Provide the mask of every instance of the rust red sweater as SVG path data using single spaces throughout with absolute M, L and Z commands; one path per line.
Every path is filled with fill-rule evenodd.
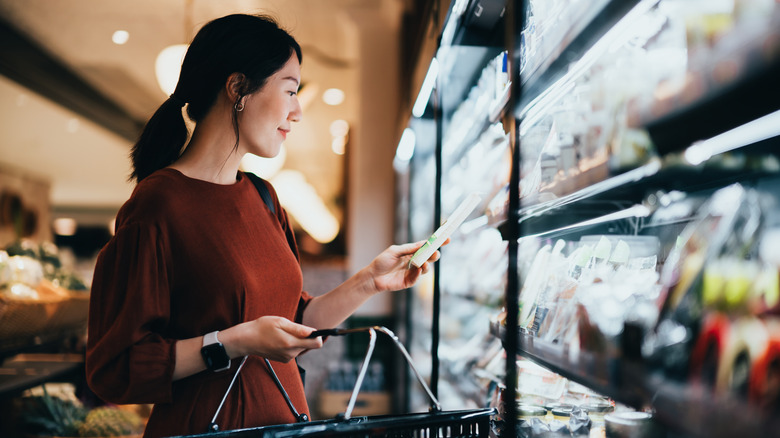
M 162 169 L 141 181 L 117 215 L 115 236 L 102 250 L 97 260 L 91 293 L 86 368 L 88 381 L 95 394 L 112 403 L 153 403 L 154 407 L 144 437 L 172 436 L 205 432 L 238 365 L 235 359 L 229 371 L 215 373 L 207 371 L 173 382 L 176 340 L 200 336 L 266 315 L 276 315 L 300 322 L 302 311 L 311 298 L 302 288 L 302 277 L 292 229 L 273 189 L 269 186 L 277 213 L 275 217 L 266 206 L 249 178 L 239 172 L 236 184 L 220 185 L 190 178 L 173 169 Z M 294 422 L 294 418 L 268 373 L 262 358 L 250 356 L 217 419 L 221 430 Z M 303 387 L 295 362 L 284 364 L 272 362 L 276 372 L 298 411 L 308 413 Z

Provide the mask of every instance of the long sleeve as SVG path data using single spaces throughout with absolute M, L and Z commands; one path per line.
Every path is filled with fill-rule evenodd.
M 170 298 L 166 260 L 161 233 L 156 227 L 140 224 L 133 224 L 123 227 L 99 255 L 92 287 L 88 331 L 87 378 L 92 389 L 103 399 L 116 403 L 155 403 L 171 401 L 172 378 L 175 361 L 175 340 L 163 337 L 168 330 L 170 311 Z

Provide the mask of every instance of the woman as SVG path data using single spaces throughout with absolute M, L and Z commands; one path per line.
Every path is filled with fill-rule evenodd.
M 241 157 L 247 152 L 273 158 L 292 127 L 302 116 L 296 94 L 300 81 L 301 47 L 271 19 L 257 16 L 232 15 L 211 21 L 198 32 L 185 57 L 176 90 L 150 119 L 132 153 L 136 188 L 117 216 L 115 236 L 99 254 L 92 286 L 86 367 L 89 384 L 96 394 L 113 403 L 155 403 L 144 436 L 171 436 L 206 432 L 242 357 L 249 356 L 216 420 L 222 430 L 292 422 L 296 420 L 274 383 L 263 358 L 273 361 L 273 367 L 297 411 L 308 413 L 303 387 L 294 358 L 305 351 L 322 347 L 322 338 L 307 338 L 317 328 L 336 327 L 369 297 L 379 292 L 409 288 L 429 266 L 407 268 L 408 261 L 423 242 L 389 247 L 357 274 L 327 294 L 315 298 L 302 291 L 302 278 L 292 228 L 271 186 L 267 184 L 276 213 L 270 211 L 247 176 L 238 170 Z M 186 104 L 186 112 L 196 125 L 189 143 L 181 109 Z

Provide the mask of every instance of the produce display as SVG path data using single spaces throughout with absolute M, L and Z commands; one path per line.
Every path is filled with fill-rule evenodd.
M 53 436 L 65 438 L 94 437 L 140 437 L 143 431 L 145 422 L 142 416 L 134 410 L 134 406 L 120 408 L 116 406 L 100 406 L 89 409 L 72 396 L 50 394 L 43 384 L 41 395 L 28 395 L 19 399 L 17 406 L 25 432 L 30 436 Z
M 78 329 L 86 326 L 89 295 L 84 281 L 71 270 L 63 267 L 56 247 L 51 243 L 39 244 L 28 241 L 18 241 L 0 252 L 0 350 L 23 347 L 30 342 L 33 337 L 61 332 L 63 330 Z

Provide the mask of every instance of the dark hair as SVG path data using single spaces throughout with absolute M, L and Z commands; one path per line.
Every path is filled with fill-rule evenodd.
M 258 90 L 269 77 L 281 69 L 295 52 L 300 63 L 303 56 L 298 43 L 270 17 L 254 15 L 234 14 L 213 20 L 201 28 L 191 43 L 182 64 L 180 76 L 175 91 L 158 109 L 147 123 L 131 153 L 133 169 L 130 179 L 141 180 L 155 171 L 171 164 L 178 158 L 187 140 L 188 131 L 181 113 L 182 106 L 186 103 L 188 116 L 197 123 L 203 119 L 213 105 L 220 91 L 232 73 L 244 74 L 240 95 L 248 95 Z M 236 111 L 234 107 L 232 119 L 238 147 L 238 128 Z

